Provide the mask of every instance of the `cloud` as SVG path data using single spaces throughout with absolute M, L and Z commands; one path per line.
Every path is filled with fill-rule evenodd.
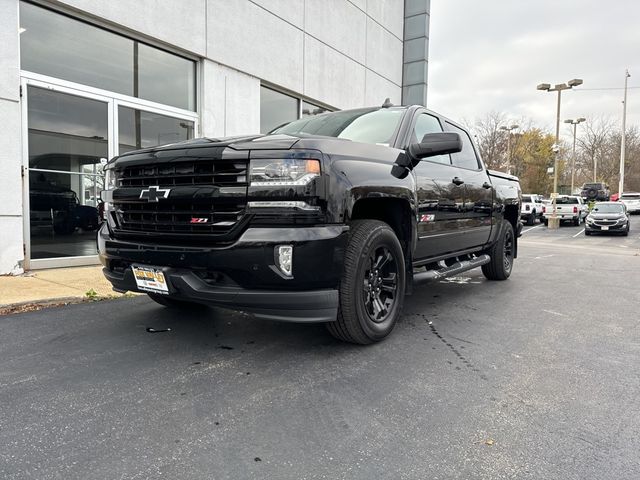
M 573 91 L 563 91 L 561 118 L 610 116 L 619 122 L 622 114 L 622 90 L 625 67 L 631 71 L 630 85 L 640 85 L 640 57 L 637 53 L 640 42 L 640 29 L 636 26 L 640 14 L 640 2 L 612 0 L 605 4 L 595 0 L 540 0 L 536 2 L 485 0 L 435 0 L 431 6 L 430 51 L 428 107 L 455 119 L 480 117 L 490 111 L 501 111 L 514 118 L 529 117 L 538 125 L 551 131 L 555 130 L 556 94 L 537 91 L 536 85 L 543 82 L 554 84 L 577 78 L 584 78 L 584 85 Z M 630 89 L 628 103 L 628 124 L 640 125 L 640 89 Z M 601 87 L 617 87 L 619 90 L 589 90 Z

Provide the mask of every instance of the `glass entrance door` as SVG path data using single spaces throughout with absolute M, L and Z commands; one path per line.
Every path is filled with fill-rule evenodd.
M 104 184 L 103 167 L 107 160 L 128 151 L 192 139 L 197 131 L 197 114 L 122 96 L 36 75 L 37 78 L 23 78 L 23 90 L 26 94 L 23 110 L 24 135 L 27 140 L 24 156 L 29 175 L 28 191 L 25 195 L 25 233 L 26 242 L 25 269 L 63 266 L 94 264 L 98 262 L 96 247 L 96 232 L 102 221 L 100 194 Z
M 99 206 L 99 193 L 103 186 L 102 165 L 111 156 L 109 119 L 110 99 L 90 98 L 53 89 L 30 85 L 27 88 L 27 113 L 28 135 L 30 259 L 96 256 L 95 235 L 100 223 Z

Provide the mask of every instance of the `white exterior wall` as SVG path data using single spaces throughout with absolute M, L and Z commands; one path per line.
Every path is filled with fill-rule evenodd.
M 19 89 L 18 4 L 15 0 L 0 0 L 0 124 L 2 131 L 0 138 L 0 274 L 21 273 L 19 261 L 23 259 L 23 235 L 22 180 L 21 121 Z
M 41 4 L 63 9 L 68 13 L 151 43 L 201 60 L 198 96 L 201 136 L 221 136 L 260 132 L 260 87 L 261 81 L 297 96 L 340 109 L 382 104 L 388 96 L 396 105 L 401 102 L 404 0 L 190 0 L 186 2 L 171 0 L 40 0 Z M 19 94 L 19 67 L 18 0 L 0 0 L 0 123 L 4 131 L 0 139 L 0 274 L 19 273 L 19 262 L 23 260 L 23 187 L 22 183 L 21 108 Z

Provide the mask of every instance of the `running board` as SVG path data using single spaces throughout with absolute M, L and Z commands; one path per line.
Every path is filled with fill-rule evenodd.
M 414 285 L 415 284 L 425 283 L 456 275 L 465 271 L 473 269 L 489 263 L 491 259 L 489 255 L 483 254 L 473 259 L 457 262 L 450 266 L 435 270 L 428 270 L 424 272 L 414 273 L 413 278 Z

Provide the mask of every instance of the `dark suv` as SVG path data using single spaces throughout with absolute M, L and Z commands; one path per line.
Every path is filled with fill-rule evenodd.
M 598 183 L 586 183 L 582 186 L 581 193 L 581 197 L 589 201 L 608 201 L 610 197 L 610 190 L 608 185 L 599 181 Z

